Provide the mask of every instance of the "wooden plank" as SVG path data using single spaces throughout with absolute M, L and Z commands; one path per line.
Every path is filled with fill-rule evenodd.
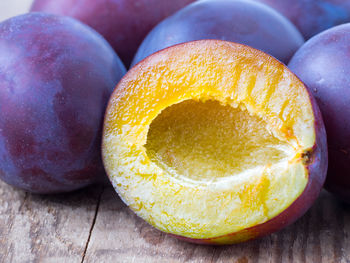
M 0 262 L 6 262 L 5 258 L 8 259 L 11 257 L 9 255 L 13 249 L 13 245 L 9 242 L 8 238 L 13 228 L 13 224 L 17 213 L 20 213 L 27 197 L 27 194 L 23 191 L 17 191 L 0 181 Z
M 0 262 L 62 262 L 66 263 L 71 262 L 81 262 L 86 248 L 87 240 L 89 239 L 91 227 L 96 215 L 96 210 L 102 190 L 102 186 L 94 186 L 72 193 L 46 196 L 40 195 L 27 194 L 22 191 L 13 188 L 0 181 Z
M 195 245 L 179 241 L 153 228 L 133 214 L 122 202 L 111 188 L 107 188 L 103 193 L 100 207 L 85 257 L 85 262 L 237 262 L 241 263 L 258 262 L 350 262 L 350 242 L 349 238 L 350 222 L 350 208 L 341 204 L 326 192 L 324 191 L 316 203 L 307 214 L 294 224 L 279 232 L 258 240 L 236 245 L 221 247 Z

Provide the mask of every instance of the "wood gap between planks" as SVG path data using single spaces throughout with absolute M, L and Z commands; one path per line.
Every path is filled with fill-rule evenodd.
M 101 192 L 100 192 L 98 197 L 98 201 L 96 205 L 94 216 L 91 227 L 90 228 L 88 237 L 83 253 L 81 263 L 83 263 L 85 259 L 86 254 L 89 244 L 91 237 L 96 221 L 100 205 L 101 201 L 102 195 L 105 189 L 105 187 L 102 187 Z

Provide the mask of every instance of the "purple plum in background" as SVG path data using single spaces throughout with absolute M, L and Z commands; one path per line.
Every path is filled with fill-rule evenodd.
M 261 50 L 272 55 L 286 64 L 294 53 L 304 42 L 303 38 L 300 33 L 290 21 L 271 8 L 265 5 L 253 2 L 249 2 L 242 0 L 202 0 L 192 4 L 179 11 L 156 26 L 148 35 L 140 46 L 132 64 L 136 64 L 137 62 L 157 51 L 176 44 L 203 39 L 214 39 L 225 40 L 247 45 Z
M 254 0 L 266 4 L 274 8 L 292 21 L 297 27 L 306 39 L 308 39 L 317 34 L 325 30 L 340 24 L 350 22 L 350 0 Z
M 129 66 L 133 57 L 136 52 L 139 45 L 150 30 L 165 18 L 195 0 L 78 0 L 35 0 L 31 9 L 33 11 L 40 11 L 69 16 L 73 17 L 89 25 L 105 37 L 109 42 L 121 58 L 125 65 Z
M 35 193 L 49 193 L 69 191 L 83 187 L 94 182 L 104 175 L 100 154 L 101 131 L 105 106 L 112 91 L 125 72 L 125 68 L 116 54 L 104 38 L 87 26 L 71 18 L 39 13 L 31 13 L 9 19 L 0 24 L 0 178 L 9 184 Z
M 350 203 L 350 24 L 345 24 L 333 28 L 323 32 L 310 39 L 295 55 L 292 59 L 289 65 L 290 69 L 306 84 L 317 100 L 324 118 L 328 138 L 329 152 L 329 169 L 325 186 L 328 190 L 341 199 Z

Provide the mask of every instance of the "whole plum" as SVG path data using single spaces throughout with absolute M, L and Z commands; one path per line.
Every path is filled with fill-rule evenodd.
M 340 24 L 350 22 L 350 0 L 275 0 L 254 0 L 266 4 L 274 8 L 292 21 L 297 27 L 306 39 L 308 39 L 317 34 L 325 30 Z
M 80 188 L 94 182 L 104 175 L 100 154 L 100 142 L 103 117 L 106 104 L 113 89 L 125 72 L 125 68 L 116 54 L 103 37 L 87 26 L 71 18 L 38 13 L 31 13 L 6 20 L 0 24 L 0 178 L 9 184 L 35 193 L 50 193 L 68 191 Z
M 149 55 L 164 48 L 180 43 L 203 39 L 214 39 L 225 40 L 247 45 L 254 47 L 272 55 L 286 64 L 294 53 L 304 42 L 303 38 L 300 33 L 290 21 L 268 6 L 259 3 L 240 0 L 202 0 L 191 4 L 169 17 L 159 24 L 150 32 L 141 45 L 138 50 L 133 61 L 133 65 Z
M 328 138 L 329 152 L 329 168 L 325 186 L 330 191 L 340 198 L 350 203 L 350 101 L 350 69 L 349 65 L 350 57 L 350 24 L 345 24 L 333 28 L 323 32 L 310 39 L 295 55 L 290 62 L 289 66 L 294 73 L 305 83 L 316 98 L 324 118 Z
M 116 51 L 126 66 L 130 65 L 131 61 L 143 39 L 151 29 L 165 18 L 195 0 L 78 0 L 35 0 L 31 9 L 33 11 L 40 11 L 73 17 L 87 24 L 103 35 Z

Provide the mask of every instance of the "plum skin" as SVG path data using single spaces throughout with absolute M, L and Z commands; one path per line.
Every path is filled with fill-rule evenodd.
M 100 140 L 104 112 L 109 96 L 120 79 L 125 73 L 125 68 L 111 47 L 98 33 L 74 19 L 39 13 L 31 13 L 6 20 L 0 24 L 0 178 L 9 184 L 36 193 L 54 193 L 74 190 L 95 182 L 98 178 L 105 176 L 100 154 Z
M 350 81 L 349 77 L 350 73 L 349 63 L 350 37 L 350 24 L 345 24 L 333 28 L 323 32 L 310 39 L 295 55 L 292 59 L 289 65 L 290 69 L 306 84 L 315 97 L 319 105 L 324 118 L 328 138 L 329 152 L 329 169 L 325 185 L 325 188 L 339 198 L 350 203 L 350 177 L 349 173 L 350 167 L 350 94 Z
M 340 24 L 350 22 L 350 1 L 338 0 L 288 0 L 253 0 L 255 1 L 266 4 L 274 8 L 293 22 L 297 27 L 306 39 L 308 39 L 317 34 L 325 30 Z
M 143 39 L 151 29 L 165 18 L 195 0 L 172 0 L 170 1 L 158 0 L 64 0 L 35 0 L 30 11 L 38 11 L 74 17 L 90 26 L 103 35 L 115 50 L 126 66 L 130 65 L 132 59 Z
M 176 44 L 203 39 L 214 39 L 225 40 L 247 45 L 261 50 L 275 57 L 286 64 L 296 51 L 304 42 L 303 38 L 300 33 L 290 21 L 268 6 L 254 2 L 239 0 L 205 0 L 203 1 L 198 1 L 189 5 L 166 19 L 155 27 L 147 36 L 139 48 L 132 63 L 134 65 L 146 57 L 157 51 Z

